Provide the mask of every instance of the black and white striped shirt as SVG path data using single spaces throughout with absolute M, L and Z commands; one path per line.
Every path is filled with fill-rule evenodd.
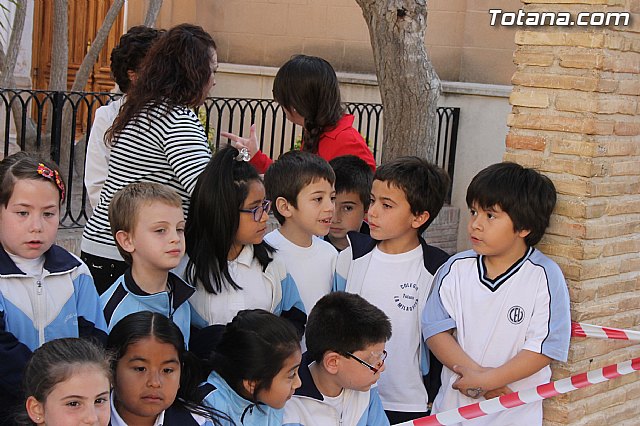
M 82 251 L 100 257 L 121 260 L 113 239 L 108 218 L 108 206 L 116 192 L 129 184 L 137 182 L 154 182 L 164 184 L 172 188 L 180 195 L 186 218 L 191 193 L 195 186 L 196 180 L 207 164 L 211 156 L 204 129 L 195 113 L 186 107 L 178 106 L 168 110 L 166 106 L 159 106 L 141 113 L 137 119 L 129 123 L 118 136 L 109 161 L 108 176 L 100 195 L 100 199 L 84 229 L 81 246 Z

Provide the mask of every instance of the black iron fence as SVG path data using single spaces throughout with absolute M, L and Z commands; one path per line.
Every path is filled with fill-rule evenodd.
M 113 93 L 71 92 L 0 89 L 0 129 L 3 129 L 4 142 L 2 151 L 5 156 L 19 149 L 38 152 L 51 158 L 62 166 L 67 182 L 68 195 L 63 207 L 61 226 L 69 228 L 82 227 L 91 213 L 86 190 L 83 184 L 84 174 L 85 142 L 90 134 L 95 109 L 121 96 Z M 250 124 L 255 123 L 261 149 L 272 158 L 277 158 L 280 154 L 296 147 L 300 140 L 301 128 L 286 120 L 284 112 L 274 100 L 260 99 L 220 98 L 213 97 L 206 100 L 203 106 L 196 110 L 214 149 L 226 141 L 220 139 L 221 130 L 248 136 Z M 441 107 L 437 109 L 438 119 L 438 136 L 436 146 L 436 163 L 445 169 L 453 180 L 460 108 Z M 346 103 L 346 109 L 355 116 L 354 126 L 364 137 L 378 162 L 380 162 L 382 148 L 383 112 L 381 104 L 365 103 Z

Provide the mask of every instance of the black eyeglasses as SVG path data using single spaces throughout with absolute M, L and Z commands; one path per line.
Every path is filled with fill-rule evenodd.
M 260 205 L 254 208 L 250 209 L 239 209 L 240 212 L 251 213 L 253 214 L 253 218 L 256 222 L 260 222 L 264 213 L 269 213 L 271 208 L 271 200 L 264 200 Z
M 381 354 L 380 356 L 379 354 L 380 359 L 376 364 L 377 368 L 364 361 L 356 356 L 350 352 L 345 352 L 345 355 L 355 360 L 361 364 L 368 368 L 375 374 L 381 369 L 387 356 L 387 351 L 383 350 Z

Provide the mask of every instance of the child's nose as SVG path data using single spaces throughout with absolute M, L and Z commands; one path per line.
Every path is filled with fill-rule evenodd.
M 35 214 L 31 216 L 30 227 L 30 231 L 33 232 L 41 232 L 43 228 L 43 221 L 41 217 Z

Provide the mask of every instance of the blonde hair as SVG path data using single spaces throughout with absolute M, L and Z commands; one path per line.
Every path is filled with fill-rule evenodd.
M 108 215 L 112 234 L 119 252 L 127 264 L 132 264 L 132 259 L 131 254 L 123 249 L 117 241 L 116 237 L 117 231 L 123 231 L 129 233 L 133 231 L 141 206 L 153 202 L 161 202 L 170 206 L 175 207 L 182 208 L 182 202 L 180 197 L 175 191 L 168 187 L 159 183 L 143 182 L 130 184 L 116 192 L 109 206 Z

